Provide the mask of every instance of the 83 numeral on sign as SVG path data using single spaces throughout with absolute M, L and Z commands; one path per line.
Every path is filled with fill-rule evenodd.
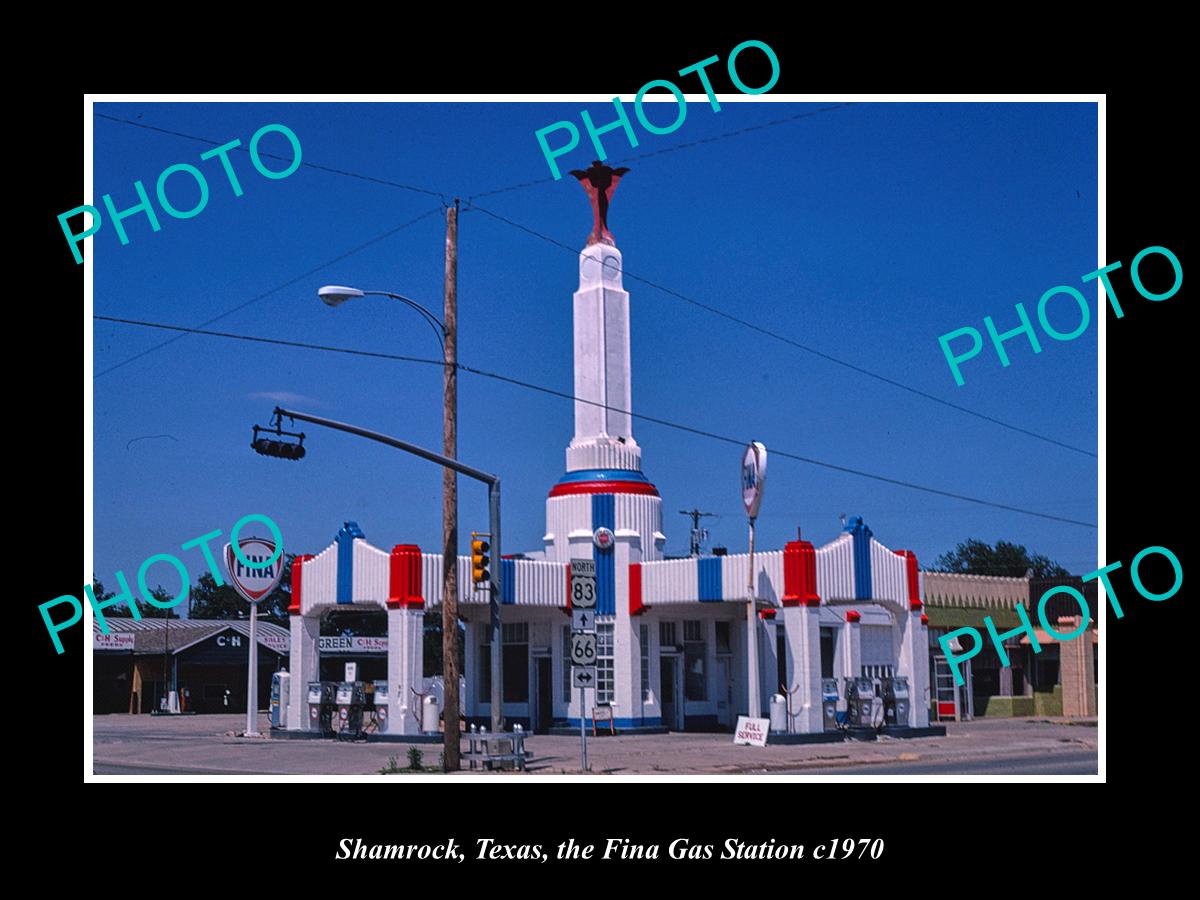
M 583 609 L 595 607 L 596 603 L 594 579 L 572 579 L 572 594 L 571 599 L 573 608 Z

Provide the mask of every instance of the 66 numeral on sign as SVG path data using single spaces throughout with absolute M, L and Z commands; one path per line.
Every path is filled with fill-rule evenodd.
M 574 664 L 583 666 L 592 665 L 596 662 L 596 635 L 589 633 L 572 633 L 571 640 L 571 659 Z

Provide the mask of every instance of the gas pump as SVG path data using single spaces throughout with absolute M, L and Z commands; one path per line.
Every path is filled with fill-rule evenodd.
M 846 695 L 848 710 L 849 725 L 861 727 L 871 727 L 873 723 L 873 707 L 875 698 L 875 691 L 872 679 L 866 677 L 846 678 Z
M 885 678 L 883 684 L 884 718 L 886 724 L 903 727 L 909 724 L 909 712 L 910 704 L 908 680 L 908 676 L 896 676 L 889 678 Z
M 332 725 L 332 717 L 334 706 L 334 686 L 332 682 L 309 682 L 307 698 L 309 711 L 308 730 L 317 731 L 326 736 L 330 736 L 333 730 Z
M 823 727 L 825 731 L 838 731 L 837 707 L 839 698 L 837 680 L 829 677 L 829 679 L 822 679 L 822 709 Z
M 270 719 L 271 727 L 276 729 L 286 727 L 287 710 L 290 698 L 290 674 L 284 668 L 272 675 L 270 707 Z
M 375 719 L 380 733 L 387 733 L 389 695 L 388 694 L 388 681 L 375 681 L 373 694 Z
M 363 681 L 337 683 L 335 698 L 337 713 L 335 730 L 339 739 L 351 739 L 361 734 L 363 708 L 365 704 L 365 691 Z

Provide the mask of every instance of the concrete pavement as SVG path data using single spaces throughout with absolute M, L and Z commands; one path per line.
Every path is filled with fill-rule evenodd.
M 1070 774 L 1095 772 L 1098 739 L 1095 720 L 1020 719 L 949 723 L 946 737 L 828 744 L 755 747 L 735 746 L 727 734 L 588 737 L 589 760 L 593 774 L 691 775 L 696 774 Z M 181 717 L 130 716 L 117 714 L 93 717 L 95 774 L 250 774 L 374 775 L 395 755 L 404 767 L 410 745 L 420 748 L 426 765 L 438 765 L 441 744 L 352 743 L 329 740 L 285 740 L 236 737 L 244 722 L 243 715 L 205 715 Z M 531 735 L 525 745 L 535 754 L 529 765 L 530 774 L 579 773 L 579 737 Z M 258 727 L 265 733 L 270 729 L 264 715 Z

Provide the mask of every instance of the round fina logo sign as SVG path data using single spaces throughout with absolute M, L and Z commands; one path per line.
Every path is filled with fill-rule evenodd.
M 767 463 L 767 450 L 761 442 L 753 441 L 746 447 L 741 466 L 741 487 L 745 508 L 750 519 L 757 518 L 761 504 Z
M 250 603 L 255 603 L 273 591 L 279 583 L 283 572 L 282 547 L 277 550 L 274 540 L 249 537 L 238 539 L 238 553 L 231 544 L 226 544 L 224 550 L 225 561 L 232 585 L 239 594 Z
M 615 540 L 613 531 L 607 527 L 601 526 L 594 531 L 593 537 L 594 545 L 599 549 L 606 552 L 612 548 Z

